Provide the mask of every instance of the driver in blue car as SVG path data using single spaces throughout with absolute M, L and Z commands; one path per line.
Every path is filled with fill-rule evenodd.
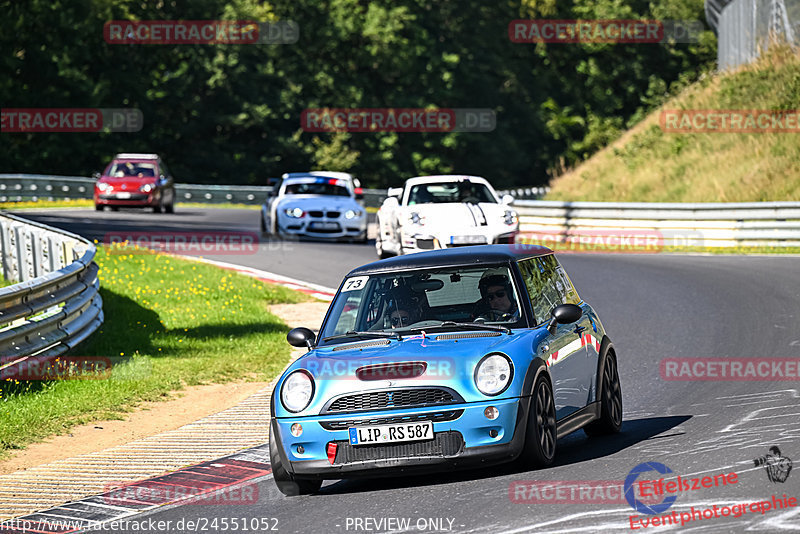
M 482 276 L 479 283 L 479 289 L 482 297 L 481 308 L 475 321 L 498 322 L 510 322 L 517 321 L 520 316 L 516 301 L 513 296 L 512 286 L 507 274 L 507 269 L 488 269 Z
M 389 326 L 393 329 L 406 327 L 420 320 L 421 311 L 419 307 L 412 299 L 406 298 L 394 298 L 389 307 Z

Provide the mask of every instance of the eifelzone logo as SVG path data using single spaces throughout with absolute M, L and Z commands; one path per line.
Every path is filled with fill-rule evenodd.
M 664 464 L 657 462 L 648 462 L 637 465 L 630 471 L 624 482 L 624 494 L 627 501 L 634 510 L 643 514 L 656 515 L 665 511 L 671 507 L 678 498 L 674 495 L 667 496 L 660 503 L 652 504 L 647 504 L 636 498 L 634 491 L 634 484 L 637 480 L 640 474 L 651 471 L 655 471 L 661 474 L 665 474 L 672 473 L 672 470 Z

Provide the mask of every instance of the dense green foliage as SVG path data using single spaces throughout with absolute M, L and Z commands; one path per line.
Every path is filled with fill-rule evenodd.
M 508 23 L 515 19 L 704 19 L 701 0 L 516 0 L 499 2 L 410 0 L 208 0 L 147 2 L 139 0 L 29 0 L 3 2 L 0 26 L 0 101 L 5 108 L 46 107 L 133 107 L 143 111 L 145 126 L 139 133 L 2 133 L 0 171 L 89 175 L 118 151 L 154 151 L 163 155 L 180 182 L 261 184 L 282 172 L 310 169 L 349 170 L 371 186 L 397 185 L 401 179 L 417 174 L 455 172 L 485 175 L 498 186 L 543 184 L 551 171 L 587 158 L 668 96 L 712 67 L 716 47 L 714 35 L 705 31 L 699 44 L 513 44 L 508 38 Z M 491 108 L 497 112 L 497 127 L 492 133 L 306 133 L 300 129 L 300 114 L 308 107 L 428 107 Z M 294 45 L 111 45 L 103 40 L 103 23 L 116 20 L 295 20 L 300 26 L 300 40 Z

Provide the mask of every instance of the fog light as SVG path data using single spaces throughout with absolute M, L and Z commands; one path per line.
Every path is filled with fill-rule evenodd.
M 496 419 L 499 415 L 499 411 L 496 407 L 492 406 L 490 406 L 485 409 L 484 414 L 487 419 L 492 420 Z
M 495 438 L 498 436 L 498 431 L 494 429 L 491 429 L 489 432 L 490 437 Z
M 304 447 L 301 445 L 297 446 L 297 450 L 296 448 L 298 454 L 303 454 L 304 452 Z
M 291 432 L 292 436 L 297 437 L 301 436 L 303 432 L 303 430 L 302 426 L 300 423 L 296 423 L 291 426 Z

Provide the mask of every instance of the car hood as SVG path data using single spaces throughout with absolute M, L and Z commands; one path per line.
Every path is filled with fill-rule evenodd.
M 506 211 L 512 209 L 505 205 L 493 203 L 468 204 L 462 203 L 440 203 L 438 204 L 422 204 L 402 207 L 409 217 L 414 212 L 426 219 L 425 227 L 471 227 L 492 226 L 503 223 L 503 218 Z
M 363 209 L 354 199 L 346 197 L 337 197 L 325 195 L 293 195 L 282 198 L 279 202 L 279 208 L 286 209 L 297 207 L 306 210 L 320 210 L 343 211 L 350 209 L 359 209 L 363 211 Z
M 296 416 L 313 416 L 319 414 L 330 400 L 341 395 L 393 388 L 435 386 L 453 389 L 468 402 L 485 401 L 491 398 L 480 393 L 474 383 L 475 368 L 482 358 L 493 351 L 509 355 L 515 368 L 511 384 L 502 397 L 518 396 L 532 354 L 539 339 L 545 335 L 539 331 L 519 330 L 510 335 L 481 331 L 441 332 L 405 337 L 401 340 L 387 339 L 366 340 L 314 349 L 291 364 L 275 388 L 277 396 L 283 381 L 292 371 L 305 370 L 314 378 L 315 388 L 314 396 L 309 406 L 297 415 L 286 411 L 277 398 L 275 405 L 277 417 Z M 390 365 L 409 362 L 424 362 L 426 371 L 417 377 L 410 369 Z M 358 379 L 357 369 L 375 365 L 384 366 L 368 380 Z M 523 369 L 516 369 L 517 365 L 527 367 Z M 515 360 L 515 354 L 524 356 Z

